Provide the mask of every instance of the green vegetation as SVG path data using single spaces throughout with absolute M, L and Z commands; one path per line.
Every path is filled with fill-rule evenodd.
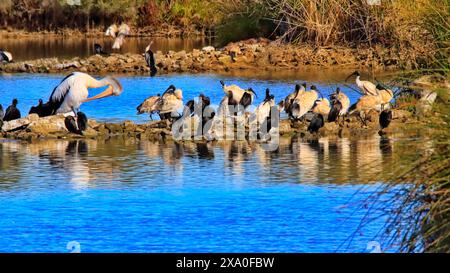
M 427 138 L 418 145 L 424 147 L 422 151 L 413 150 L 406 142 L 398 151 L 397 163 L 390 174 L 382 178 L 391 181 L 382 192 L 381 196 L 391 191 L 398 192 L 390 201 L 385 203 L 385 207 L 381 208 L 389 216 L 386 236 L 390 242 L 401 242 L 400 251 L 411 252 L 421 251 L 430 252 L 450 252 L 450 201 L 450 130 L 448 125 L 450 121 L 450 97 L 447 89 L 438 88 L 434 90 L 439 94 L 439 102 L 435 104 L 431 114 L 426 117 L 425 121 L 426 125 L 417 130 L 426 131 Z M 392 204 L 395 209 L 386 209 Z

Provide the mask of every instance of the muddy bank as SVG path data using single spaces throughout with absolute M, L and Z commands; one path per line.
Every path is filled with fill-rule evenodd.
M 360 68 L 366 70 L 370 67 L 374 70 L 392 70 L 411 67 L 406 59 L 402 59 L 402 55 L 392 49 L 380 48 L 354 48 L 335 47 L 315 48 L 308 46 L 297 46 L 281 44 L 263 38 L 259 39 L 252 39 L 230 44 L 219 49 L 209 46 L 200 50 L 196 49 L 191 52 L 181 51 L 177 52 L 171 51 L 164 53 L 160 51 L 154 53 L 159 74 L 174 73 L 183 73 L 249 71 L 274 71 L 301 70 L 307 67 L 328 68 Z M 65 73 L 73 71 L 79 71 L 97 74 L 118 73 L 141 74 L 149 74 L 149 69 L 142 55 L 138 54 L 112 54 L 110 55 L 94 55 L 84 59 L 78 58 L 67 60 L 52 58 L 33 60 L 7 64 L 0 64 L 0 72 L 13 73 Z

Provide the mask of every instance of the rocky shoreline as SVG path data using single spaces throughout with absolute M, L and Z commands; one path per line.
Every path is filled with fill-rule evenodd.
M 31 114 L 26 117 L 16 120 L 8 122 L 4 122 L 0 134 L 0 139 L 12 139 L 28 141 L 48 139 L 106 139 L 119 136 L 147 140 L 173 140 L 171 126 L 165 121 L 153 121 L 143 124 L 137 124 L 131 121 L 126 121 L 119 123 L 98 122 L 92 119 L 88 120 L 88 128 L 81 135 L 70 133 L 66 128 L 64 122 L 65 117 L 62 115 L 58 115 L 41 118 L 35 114 Z M 309 139 L 314 139 L 318 137 L 353 137 L 373 135 L 377 133 L 384 134 L 395 134 L 403 132 L 406 126 L 418 123 L 418 119 L 412 116 L 410 112 L 402 110 L 393 110 L 393 119 L 391 125 L 379 132 L 378 115 L 374 112 L 372 116 L 367 116 L 367 124 L 363 125 L 359 119 L 355 116 L 349 117 L 339 123 L 327 123 L 321 128 L 317 134 L 312 134 L 307 131 L 309 122 L 305 121 L 292 122 L 286 119 L 281 119 L 278 129 L 280 136 L 300 136 Z
M 195 49 L 191 52 L 181 51 L 177 52 L 171 51 L 164 53 L 160 51 L 155 52 L 156 65 L 158 69 L 158 74 L 243 71 L 292 71 L 305 69 L 306 67 L 329 68 L 355 68 L 379 70 L 396 70 L 406 64 L 406 68 L 414 66 L 407 59 L 393 49 L 379 48 L 355 48 L 333 47 L 314 48 L 309 46 L 297 46 L 281 44 L 262 38 L 257 39 L 251 39 L 235 43 L 231 43 L 224 47 L 219 49 L 209 46 L 202 49 Z M 94 55 L 84 59 L 78 57 L 68 60 L 63 60 L 56 58 L 41 59 L 5 64 L 0 64 L 0 72 L 7 73 L 65 73 L 76 71 L 97 74 L 119 73 L 124 74 L 149 74 L 149 69 L 142 55 L 138 54 L 112 54 L 110 55 Z

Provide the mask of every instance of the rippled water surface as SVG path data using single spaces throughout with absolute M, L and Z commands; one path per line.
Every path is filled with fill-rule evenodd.
M 367 252 L 366 247 L 383 227 L 385 219 L 379 218 L 355 233 L 368 209 L 361 205 L 381 184 L 369 182 L 374 173 L 392 164 L 392 153 L 396 140 L 373 137 L 357 140 L 342 139 L 334 140 L 324 138 L 316 142 L 304 142 L 298 139 L 282 138 L 279 150 L 266 153 L 258 143 L 237 142 L 215 143 L 157 143 L 127 139 L 113 139 L 101 141 L 88 140 L 84 141 L 52 140 L 29 143 L 6 140 L 0 141 L 0 252 L 68 252 L 67 243 L 73 241 L 81 243 L 81 252 L 323 252 L 346 251 Z M 278 99 L 294 88 L 292 79 L 268 80 L 205 74 L 201 75 L 175 75 L 154 77 L 119 77 L 125 88 L 122 96 L 85 104 L 81 108 L 90 117 L 106 120 L 120 120 L 129 119 L 141 122 L 148 121 L 148 116 L 135 116 L 135 107 L 148 96 L 162 91 L 171 83 L 183 89 L 185 99 L 190 98 L 202 91 L 212 97 L 213 103 L 218 103 L 223 94 L 219 83 L 220 79 L 247 87 L 251 86 L 263 97 L 263 90 L 269 86 Z M 46 98 L 63 75 L 25 75 L 0 75 L 0 102 L 5 106 L 16 96 L 19 100 L 19 107 L 24 112 L 41 97 Z M 326 96 L 337 85 L 310 78 Z M 348 92 L 354 102 L 356 95 Z

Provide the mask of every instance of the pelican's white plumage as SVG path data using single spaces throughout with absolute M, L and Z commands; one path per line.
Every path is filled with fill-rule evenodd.
M 50 97 L 50 102 L 54 104 L 56 113 L 66 113 L 78 110 L 83 102 L 89 101 L 102 98 L 109 96 L 119 96 L 123 90 L 121 84 L 115 79 L 111 77 L 106 77 L 100 80 L 98 80 L 85 73 L 78 72 L 74 72 L 62 80 L 60 84 L 54 89 Z M 89 93 L 87 88 L 99 88 L 105 86 L 109 86 L 107 90 L 98 95 L 88 99 Z

